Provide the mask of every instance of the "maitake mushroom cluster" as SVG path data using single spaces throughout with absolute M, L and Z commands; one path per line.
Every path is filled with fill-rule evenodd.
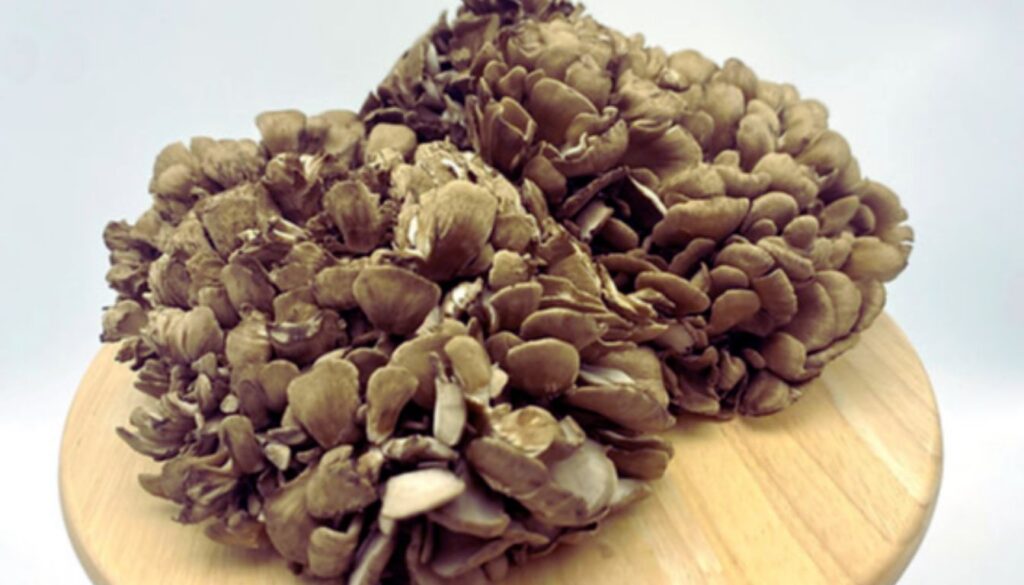
M 135 223 L 111 222 L 104 235 L 113 264 L 107 277 L 119 300 L 104 315 L 102 340 L 122 343 L 118 356 L 138 371 L 136 386 L 156 401 L 135 411 L 119 433 L 132 448 L 163 463 L 161 474 L 140 477 L 146 491 L 180 505 L 179 521 L 201 523 L 216 541 L 249 548 L 271 546 L 304 574 L 354 583 L 472 583 L 501 578 L 509 567 L 593 532 L 603 517 L 646 495 L 673 455 L 671 445 L 654 434 L 672 426 L 677 412 L 765 415 L 783 408 L 881 312 L 887 282 L 905 267 L 912 237 L 897 197 L 880 184 L 863 179 L 843 137 L 827 128 L 825 108 L 786 85 L 763 82 L 736 59 L 720 68 L 692 50 L 670 55 L 598 24 L 562 1 L 467 0 L 452 23 L 443 20 L 402 58 L 360 114 L 337 110 L 310 117 L 290 109 L 257 116 L 261 141 L 199 138 L 165 147 L 156 160 L 150 189 L 154 204 Z
M 459 145 L 471 148 L 515 183 L 540 188 L 552 213 L 609 273 L 620 291 L 636 293 L 655 309 L 661 330 L 648 341 L 667 368 L 677 407 L 687 411 L 721 416 L 770 414 L 798 399 L 800 386 L 853 344 L 881 311 L 886 297 L 883 285 L 906 267 L 912 234 L 898 198 L 882 184 L 863 178 L 844 137 L 827 127 L 827 110 L 818 100 L 802 99 L 792 85 L 762 81 L 740 60 L 730 59 L 721 67 L 691 49 L 670 54 L 600 24 L 569 3 L 558 0 L 468 0 L 453 22 L 441 21 L 405 55 L 363 108 L 366 122 L 402 121 L 424 136 L 447 134 Z

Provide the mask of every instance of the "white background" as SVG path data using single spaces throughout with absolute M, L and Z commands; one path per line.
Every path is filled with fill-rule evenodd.
M 265 1 L 0 0 L 0 454 L 0 565 L 4 583 L 86 583 L 62 529 L 56 485 L 58 445 L 63 418 L 81 374 L 98 347 L 100 307 L 112 299 L 103 282 L 107 256 L 99 235 L 108 218 L 134 218 L 148 203 L 146 188 L 153 157 L 164 144 L 200 134 L 224 137 L 257 136 L 252 117 L 263 109 L 296 107 L 311 113 L 338 107 L 356 108 L 405 47 L 457 0 L 269 2 Z M 819 98 L 830 106 L 832 126 L 846 135 L 866 174 L 889 184 L 902 196 L 918 235 L 909 270 L 891 287 L 889 308 L 916 345 L 932 377 L 944 420 L 946 467 L 941 499 L 929 534 L 902 584 L 1020 583 L 1024 517 L 1024 345 L 1018 332 L 1024 327 L 1024 138 L 1024 54 L 1021 44 L 1024 7 L 1012 1 L 862 1 L 843 4 L 807 0 L 686 2 L 675 0 L 593 0 L 589 8 L 598 18 L 670 49 L 697 48 L 717 61 L 737 55 L 765 79 L 796 82 L 803 94 Z

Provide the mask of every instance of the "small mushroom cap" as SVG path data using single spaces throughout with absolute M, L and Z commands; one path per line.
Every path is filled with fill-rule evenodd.
M 517 253 L 507 250 L 498 250 L 494 256 L 488 276 L 488 284 L 492 290 L 500 290 L 506 287 L 529 281 L 531 270 L 525 257 Z
M 549 411 L 537 406 L 530 405 L 507 413 L 493 415 L 490 421 L 490 429 L 492 433 L 530 456 L 536 456 L 548 450 L 561 433 L 561 427 L 559 423 Z
M 147 325 L 141 331 L 142 336 L 179 363 L 192 363 L 207 353 L 220 351 L 224 345 L 224 335 L 213 311 L 207 307 L 199 307 L 186 312 L 178 309 L 163 308 L 151 311 Z
M 626 347 L 607 352 L 591 360 L 581 368 L 581 379 L 593 385 L 612 384 L 644 384 L 653 398 L 661 405 L 667 407 L 669 400 L 667 391 L 664 384 L 662 365 L 656 353 L 648 347 Z
M 520 335 L 525 340 L 548 338 L 560 339 L 569 343 L 579 350 L 596 341 L 601 335 L 603 331 L 594 318 L 590 315 L 574 310 L 556 307 L 542 310 L 533 313 L 524 320 L 520 328 Z
M 775 269 L 767 274 L 753 279 L 752 288 L 759 296 L 762 306 L 766 313 L 779 323 L 788 323 L 798 311 L 798 300 L 793 284 L 782 269 Z
M 242 319 L 242 321 L 229 331 L 225 339 L 225 356 L 232 367 L 239 368 L 253 364 L 263 364 L 269 362 L 272 355 L 272 348 L 268 335 L 266 318 L 257 311 L 252 311 Z
M 471 441 L 466 451 L 466 457 L 473 467 L 492 489 L 502 494 L 515 498 L 521 495 L 532 493 L 548 483 L 549 475 L 546 465 L 534 458 L 530 457 L 510 444 L 497 437 L 481 437 Z
M 230 546 L 254 550 L 265 549 L 268 545 L 268 540 L 266 534 L 265 523 L 258 521 L 241 510 L 234 514 L 220 519 L 207 525 L 204 529 L 204 534 L 213 541 Z
M 392 266 L 372 266 L 364 269 L 355 280 L 353 284 L 353 293 L 358 304 L 373 324 L 387 332 L 399 335 L 408 335 L 414 332 L 440 301 L 441 291 L 438 285 L 408 270 Z
M 886 291 L 884 287 L 879 281 L 861 281 L 856 284 L 861 292 L 863 300 L 859 318 L 855 327 L 855 331 L 862 331 L 871 325 L 884 308 L 886 297 Z
M 274 412 L 282 412 L 287 404 L 287 386 L 300 374 L 300 370 L 293 362 L 286 360 L 274 360 L 262 365 L 257 376 L 259 383 L 267 399 L 267 407 Z
M 267 499 L 264 507 L 267 536 L 276 550 L 289 561 L 304 564 L 308 561 L 307 552 L 310 536 L 319 525 L 307 512 L 305 505 L 305 486 L 312 475 L 312 471 L 307 471 L 281 487 Z
M 330 449 L 342 443 L 352 443 L 360 437 L 361 433 L 356 421 L 356 412 L 360 404 L 358 370 L 350 362 L 340 359 L 320 361 L 310 371 L 293 379 L 287 389 L 290 410 L 300 423 L 321 446 Z
M 367 436 L 372 443 L 378 444 L 389 438 L 394 430 L 401 411 L 416 392 L 419 382 L 415 375 L 404 367 L 389 365 L 374 371 L 369 378 L 366 395 L 368 407 L 366 424 Z
M 640 273 L 636 279 L 636 286 L 637 290 L 649 288 L 660 292 L 674 304 L 676 315 L 680 317 L 687 315 L 706 311 L 711 304 L 707 294 L 688 281 L 674 274 L 667 272 L 657 272 L 649 271 Z
M 548 338 L 524 343 L 516 346 L 509 350 L 505 361 L 512 385 L 525 391 L 534 396 L 548 396 L 557 394 L 572 386 L 579 372 L 580 360 L 577 350 L 570 344 L 560 340 Z
M 601 429 L 593 433 L 601 443 L 613 448 L 626 451 L 649 449 L 661 450 L 671 456 L 675 451 L 672 443 L 658 435 L 625 433 L 609 429 Z
M 359 543 L 359 538 L 362 525 L 361 517 L 357 516 L 350 524 L 345 531 L 338 531 L 326 526 L 320 526 L 311 533 L 308 548 L 308 563 L 310 575 L 320 578 L 337 578 L 346 572 L 354 559 Z
M 768 252 L 773 258 L 777 264 L 790 279 L 795 282 L 804 282 L 813 276 L 814 270 L 813 262 L 804 251 L 795 249 L 786 242 L 782 237 L 772 235 L 760 238 L 757 242 L 757 246 Z
M 220 193 L 216 196 L 203 199 L 196 207 L 196 211 L 210 240 L 217 252 L 225 259 L 242 244 L 239 235 L 249 230 L 258 228 L 261 220 L 265 220 L 277 213 L 268 193 L 264 187 L 257 183 L 245 183 Z M 231 181 L 239 182 L 246 179 L 232 177 Z
M 232 415 L 227 417 L 221 422 L 220 433 L 222 443 L 226 445 L 236 469 L 242 473 L 250 474 L 257 473 L 265 468 L 265 462 L 254 432 L 253 424 L 249 418 L 241 415 Z
M 435 391 L 434 387 L 436 374 L 434 363 L 431 359 L 431 355 L 442 352 L 444 347 L 453 336 L 467 333 L 465 327 L 460 324 L 451 331 L 440 331 L 433 333 L 421 334 L 406 341 L 397 347 L 392 355 L 391 364 L 405 368 L 414 374 L 420 382 L 413 399 L 421 407 L 429 408 L 433 406 Z
M 464 180 L 456 180 L 446 184 L 437 191 L 429 192 L 423 196 L 416 231 L 416 248 L 425 255 L 422 271 L 427 277 L 437 281 L 446 281 L 461 271 L 480 255 L 491 234 L 495 221 L 497 209 L 497 198 L 484 188 Z
M 350 263 L 324 268 L 315 276 L 313 292 L 316 300 L 319 305 L 324 307 L 343 311 L 357 307 L 358 303 L 353 291 L 353 284 L 364 267 L 354 263 Z
M 389 354 L 379 349 L 368 347 L 359 347 L 344 352 L 344 358 L 354 364 L 359 372 L 360 387 L 366 387 L 370 377 L 375 371 L 388 364 L 390 358 Z
M 489 390 L 493 375 L 490 360 L 485 347 L 473 337 L 466 335 L 453 337 L 445 346 L 444 352 L 451 364 L 455 377 L 468 397 L 476 397 L 485 401 L 489 396 Z
M 114 306 L 107 309 L 103 315 L 103 334 L 100 341 L 108 342 L 119 341 L 130 336 L 139 334 L 148 321 L 147 313 L 138 302 L 128 299 L 118 301 Z
M 501 331 L 492 335 L 485 340 L 485 347 L 491 360 L 503 367 L 508 353 L 513 347 L 523 344 L 523 340 L 514 333 L 507 331 Z
M 442 443 L 434 437 L 423 435 L 411 435 L 405 437 L 388 439 L 381 446 L 381 450 L 385 457 L 392 460 L 408 464 L 433 461 L 455 461 L 459 455 L 450 447 Z
M 376 125 L 371 131 L 366 143 L 365 152 L 367 158 L 379 153 L 386 148 L 392 149 L 400 154 L 403 158 L 408 159 L 413 152 L 418 142 L 414 131 L 406 125 L 381 123 Z
M 709 272 L 710 284 L 710 294 L 716 297 L 729 290 L 736 289 L 749 289 L 750 279 L 741 269 L 725 265 L 716 267 Z
M 296 110 L 265 111 L 256 117 L 256 124 L 262 136 L 262 143 L 269 153 L 273 155 L 283 152 L 295 152 L 299 150 L 302 133 L 306 125 L 306 114 Z
M 337 313 L 329 310 L 321 310 L 302 322 L 272 323 L 268 325 L 268 333 L 276 357 L 288 359 L 299 364 L 309 364 L 328 351 L 334 348 L 340 338 L 343 338 L 342 324 Z
M 814 282 L 796 290 L 799 310 L 792 320 L 785 328 L 785 332 L 790 334 L 806 346 L 808 351 L 812 352 L 824 348 L 835 339 L 837 332 L 837 318 L 834 304 L 826 288 L 818 282 Z
M 614 464 L 605 453 L 605 449 L 595 441 L 588 439 L 569 456 L 550 465 L 551 476 L 553 483 L 582 499 L 585 503 L 589 521 L 606 509 L 615 492 L 617 476 Z
M 466 490 L 465 482 L 453 473 L 445 469 L 437 468 L 426 468 L 393 476 L 387 482 L 384 493 L 381 515 L 394 520 L 402 520 L 431 511 L 452 501 Z
M 823 271 L 816 274 L 816 279 L 825 289 L 832 301 L 836 314 L 836 336 L 845 336 L 853 329 L 861 313 L 863 296 L 856 284 L 846 274 L 836 271 Z
M 718 241 L 735 232 L 746 216 L 750 203 L 748 199 L 727 197 L 715 197 L 708 199 L 697 199 L 673 205 L 665 216 L 654 228 L 652 235 L 654 243 L 663 246 L 676 246 L 685 244 L 694 238 L 704 237 Z
M 809 379 L 811 374 L 806 370 L 807 354 L 807 348 L 793 336 L 782 332 L 777 332 L 770 337 L 761 348 L 760 353 L 764 357 L 767 368 L 780 377 L 791 382 L 800 382 Z
M 649 384 L 614 384 L 616 385 L 580 386 L 569 390 L 565 395 L 566 402 L 573 406 L 596 413 L 619 425 L 636 431 L 649 432 L 665 430 L 675 424 L 675 419 L 661 403 L 659 393 L 652 390 Z
M 276 293 L 263 266 L 254 259 L 234 255 L 226 265 L 221 269 L 220 278 L 230 302 L 236 311 L 242 311 L 247 305 L 268 313 L 271 309 L 271 304 Z
M 612 460 L 619 474 L 623 476 L 646 480 L 653 480 L 661 478 L 665 472 L 671 457 L 669 453 L 659 449 L 643 449 L 627 450 L 611 448 L 608 453 L 608 457 Z
M 502 500 L 474 481 L 467 478 L 465 491 L 449 503 L 429 512 L 428 517 L 433 521 L 452 531 L 482 538 L 497 538 L 506 531 L 511 519 L 505 512 Z
M 791 387 L 772 373 L 762 370 L 753 378 L 744 391 L 740 398 L 738 409 L 741 414 L 752 416 L 761 416 L 771 414 L 785 408 L 794 402 L 800 395 L 799 390 Z
M 346 248 L 354 253 L 361 254 L 369 253 L 378 246 L 383 235 L 385 226 L 380 209 L 379 195 L 370 191 L 363 181 L 345 180 L 334 184 L 323 196 L 323 207 L 341 233 Z
M 306 487 L 306 507 L 309 514 L 316 518 L 327 519 L 336 518 L 348 513 L 359 511 L 377 500 L 376 483 L 380 468 L 383 463 L 383 455 L 368 452 L 357 460 L 353 458 L 353 448 L 349 445 L 343 445 L 328 451 L 320 458 Z
M 708 335 L 717 335 L 725 333 L 738 324 L 754 316 L 761 309 L 761 299 L 755 291 L 734 289 L 726 291 L 716 298 L 711 308 L 711 316 L 709 321 L 708 330 Z
M 509 286 L 499 291 L 487 300 L 498 315 L 499 326 L 506 330 L 518 330 L 525 319 L 536 311 L 540 305 L 543 292 L 542 286 L 536 282 L 527 282 Z
M 775 264 L 774 260 L 768 252 L 758 246 L 744 242 L 734 242 L 722 249 L 715 257 L 715 266 L 727 265 L 735 267 L 741 270 L 751 278 L 762 276 L 772 269 Z

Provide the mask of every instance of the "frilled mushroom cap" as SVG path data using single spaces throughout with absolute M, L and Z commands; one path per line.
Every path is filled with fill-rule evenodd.
M 451 22 L 443 20 L 406 53 L 359 114 L 334 110 L 312 117 L 290 109 L 257 116 L 261 141 L 198 139 L 164 148 L 153 167 L 152 206 L 134 223 L 112 222 L 103 233 L 112 264 L 106 278 L 118 296 L 103 316 L 102 341 L 122 343 L 118 358 L 139 371 L 135 387 L 153 398 L 117 432 L 133 449 L 164 463 L 160 473 L 139 476 L 143 488 L 180 506 L 178 521 L 207 524 L 206 534 L 219 542 L 253 549 L 268 545 L 308 576 L 351 583 L 475 583 L 502 578 L 511 563 L 520 563 L 592 533 L 604 517 L 647 495 L 673 455 L 671 445 L 651 434 L 673 425 L 678 410 L 714 415 L 769 414 L 794 402 L 804 384 L 849 347 L 883 309 L 886 283 L 906 266 L 912 235 L 897 197 L 883 185 L 863 179 L 846 142 L 828 126 L 825 106 L 799 97 L 794 87 L 762 81 L 737 59 L 719 66 L 692 50 L 670 54 L 603 26 L 564 0 L 467 0 Z

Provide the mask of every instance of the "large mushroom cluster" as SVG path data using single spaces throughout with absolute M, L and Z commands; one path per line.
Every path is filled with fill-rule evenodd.
M 719 416 L 768 414 L 784 407 L 880 313 L 885 297 L 883 285 L 906 265 L 911 235 L 897 197 L 880 184 L 862 178 L 843 138 L 827 128 L 825 108 L 789 86 L 763 82 L 736 59 L 719 67 L 692 50 L 669 55 L 599 24 L 565 1 L 467 0 L 451 23 L 444 19 L 406 53 L 359 114 L 337 110 L 310 117 L 291 109 L 258 115 L 259 141 L 198 138 L 166 147 L 157 157 L 150 186 L 154 204 L 135 222 L 109 223 L 103 238 L 111 252 L 110 284 L 118 299 L 104 314 L 102 340 L 121 343 L 118 358 L 138 370 L 136 388 L 154 398 L 117 431 L 132 448 L 163 463 L 160 473 L 139 478 L 144 489 L 178 504 L 182 523 L 203 523 L 210 539 L 244 548 L 272 547 L 302 574 L 352 583 L 479 583 L 501 578 L 510 567 L 591 533 L 605 516 L 645 496 L 673 456 L 671 445 L 657 436 L 683 411 Z
M 362 109 L 368 123 L 400 120 L 427 137 L 442 131 L 470 147 L 516 184 L 536 186 L 543 192 L 551 213 L 605 267 L 620 290 L 637 292 L 656 309 L 662 330 L 649 339 L 678 388 L 675 404 L 683 410 L 719 416 L 768 414 L 791 404 L 800 394 L 799 385 L 818 375 L 826 364 L 857 342 L 857 333 L 869 326 L 885 304 L 884 285 L 906 268 L 912 234 L 898 198 L 885 186 L 863 177 L 844 137 L 827 127 L 827 109 L 817 100 L 803 99 L 792 85 L 764 81 L 738 59 L 719 66 L 692 49 L 670 54 L 600 24 L 567 1 L 468 1 L 452 22 L 441 21 L 404 56 Z

